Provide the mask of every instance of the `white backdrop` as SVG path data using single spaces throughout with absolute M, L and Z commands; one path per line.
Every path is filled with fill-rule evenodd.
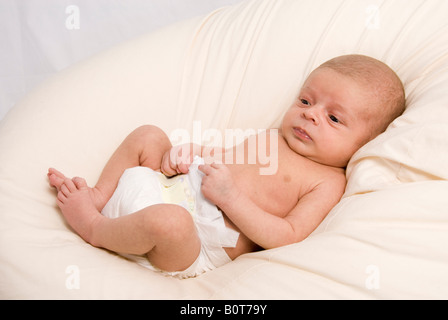
M 37 84 L 56 72 L 80 60 L 88 57 L 111 46 L 177 21 L 204 14 L 220 7 L 241 2 L 243 0 L 18 0 L 0 0 L 0 121 L 10 109 L 21 98 Z

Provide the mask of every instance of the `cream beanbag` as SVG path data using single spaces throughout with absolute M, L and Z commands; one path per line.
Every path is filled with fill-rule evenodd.
M 444 0 L 386 0 L 382 1 L 336 0 L 253 0 L 218 10 L 206 16 L 180 23 L 139 38 L 88 59 L 61 72 L 44 83 L 14 107 L 0 125 L 0 297 L 4 299 L 116 298 L 121 299 L 295 299 L 328 298 L 345 299 L 448 298 L 448 57 L 448 2 Z M 181 280 L 162 276 L 110 252 L 88 245 L 68 227 L 56 206 L 55 193 L 48 185 L 46 174 L 48 167 L 56 167 L 68 175 L 85 177 L 90 185 L 94 185 L 110 155 L 129 132 L 142 124 L 156 124 L 170 134 L 184 130 L 191 139 L 213 144 L 205 132 L 223 132 L 227 128 L 255 130 L 277 126 L 309 72 L 327 59 L 347 53 L 358 53 L 372 56 L 390 65 L 402 79 L 407 93 L 407 110 L 385 132 L 356 153 L 347 167 L 348 186 L 341 201 L 312 235 L 301 243 L 245 255 L 222 267 L 193 279 Z

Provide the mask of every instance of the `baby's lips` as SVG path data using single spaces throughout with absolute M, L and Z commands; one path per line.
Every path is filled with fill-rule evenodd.
M 307 132 L 303 129 L 299 127 L 295 127 L 294 130 L 295 134 L 300 138 L 311 141 L 312 139 Z

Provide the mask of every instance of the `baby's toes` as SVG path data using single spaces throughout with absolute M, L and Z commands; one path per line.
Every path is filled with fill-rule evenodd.
M 78 177 L 74 177 L 72 180 L 75 186 L 79 189 L 87 188 L 88 187 L 87 184 L 86 180 L 82 178 Z
M 73 181 L 70 179 L 66 178 L 65 180 L 64 178 L 64 182 L 62 186 L 61 185 L 61 190 L 63 186 L 66 186 L 70 193 L 71 191 L 72 193 L 77 191 L 77 188 Z
M 54 187 L 59 191 L 64 181 L 65 180 L 59 177 L 55 174 L 50 174 L 49 172 L 48 177 L 50 184 L 50 186 Z

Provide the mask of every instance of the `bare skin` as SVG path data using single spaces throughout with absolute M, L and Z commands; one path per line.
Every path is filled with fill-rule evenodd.
M 126 138 L 108 162 L 96 186 L 89 188 L 84 179 L 77 177 L 70 179 L 55 169 L 49 169 L 48 176 L 51 185 L 58 190 L 57 203 L 70 226 L 86 241 L 97 247 L 103 247 L 113 251 L 132 254 L 146 254 L 151 263 L 167 271 L 183 270 L 193 263 L 199 253 L 200 245 L 190 214 L 181 207 L 169 205 L 151 206 L 131 215 L 110 220 L 99 213 L 112 195 L 122 173 L 127 167 L 146 166 L 159 171 L 163 156 L 172 148 L 167 138 L 165 147 L 161 148 L 160 142 L 165 140 L 165 134 L 156 127 L 146 126 L 137 129 Z M 267 212 L 280 221 L 296 206 L 298 200 L 314 189 L 329 176 L 335 176 L 340 192 L 331 201 L 337 201 L 344 188 L 344 179 L 343 170 L 325 166 L 322 172 L 322 166 L 295 153 L 288 146 L 282 136 L 279 136 L 279 152 L 282 156 L 277 174 L 268 176 L 260 176 L 258 172 L 259 165 L 248 165 L 244 164 L 221 166 L 213 164 L 206 168 L 213 170 L 227 168 L 238 189 L 246 190 L 246 200 L 253 204 L 253 199 L 258 201 L 259 211 Z M 241 233 L 236 248 L 224 248 L 230 258 L 234 259 L 241 254 L 277 245 L 253 241 L 224 214 L 227 226 Z M 316 221 L 309 224 L 309 230 L 304 228 L 299 240 L 307 236 L 323 218 L 324 214 L 315 217 Z M 315 176 L 304 179 L 295 174 L 296 170 L 302 172 L 317 172 L 320 177 L 317 181 Z M 152 157 L 146 157 L 146 152 L 154 154 L 147 146 L 154 146 L 158 150 L 167 150 L 163 153 L 159 152 L 156 160 Z M 210 179 L 213 189 L 222 194 L 223 190 L 215 187 L 220 184 Z M 247 148 L 247 142 L 234 148 Z M 324 207 L 333 205 L 323 201 Z M 220 207 L 227 207 L 224 202 Z
M 247 158 L 248 141 L 227 150 L 216 152 L 211 162 L 198 168 L 205 173 L 201 188 L 203 195 L 222 210 L 226 225 L 241 233 L 236 248 L 224 248 L 230 258 L 234 259 L 242 254 L 263 248 L 268 249 L 298 242 L 306 238 L 320 223 L 339 200 L 345 190 L 345 166 L 355 151 L 373 137 L 365 110 L 372 111 L 371 95 L 364 94 L 368 90 L 350 78 L 328 69 L 312 73 L 284 118 L 280 130 L 263 144 L 258 145 L 257 154 L 266 154 L 272 141 L 276 141 L 277 170 L 269 175 L 260 175 L 261 162 L 250 164 Z M 97 184 L 91 189 L 82 178 L 69 179 L 55 169 L 48 169 L 49 184 L 58 190 L 57 203 L 70 226 L 87 242 L 116 252 L 134 254 L 145 254 L 153 265 L 167 271 L 185 270 L 195 261 L 200 251 L 200 243 L 190 214 L 180 206 L 164 204 L 147 207 L 135 213 L 115 219 L 105 218 L 100 212 L 112 195 L 125 169 L 137 166 L 145 166 L 169 176 L 186 173 L 194 155 L 210 154 L 206 148 L 193 145 L 177 159 L 173 157 L 179 147 L 173 147 L 163 131 L 153 126 L 143 126 L 132 132 L 117 149 L 106 165 Z M 244 150 L 245 160 L 243 164 L 221 164 L 227 152 L 235 154 Z
M 60 172 L 50 167 L 48 173 L 50 185 L 58 189 L 57 203 L 70 226 L 86 241 L 97 247 L 102 247 L 117 252 L 133 254 L 146 254 L 151 263 L 160 268 L 169 271 L 183 270 L 193 263 L 199 254 L 200 244 L 190 214 L 180 207 L 171 205 L 152 206 L 128 216 L 110 220 L 99 213 L 112 195 L 124 170 L 131 167 L 140 166 L 146 166 L 155 170 L 160 166 L 162 156 L 165 150 L 171 149 L 171 144 L 165 134 L 157 128 L 150 126 L 146 126 L 138 129 L 129 135 L 119 147 L 106 165 L 98 182 L 93 188 L 88 187 L 84 179 L 76 177 L 72 179 L 67 178 Z M 148 145 L 159 151 L 149 150 Z M 146 153 L 151 151 L 151 157 Z
M 161 131 L 155 135 L 156 127 L 144 127 L 136 130 L 125 140 L 112 157 L 95 187 L 89 188 L 84 179 L 77 177 L 70 179 L 55 169 L 49 169 L 48 175 L 50 184 L 58 190 L 57 203 L 70 226 L 86 241 L 97 247 L 103 247 L 113 251 L 134 254 L 146 254 L 151 263 L 167 271 L 183 270 L 193 263 L 199 253 L 200 245 L 192 220 L 188 212 L 179 206 L 164 205 L 148 207 L 134 214 L 116 219 L 109 219 L 101 215 L 100 211 L 111 196 L 122 173 L 126 168 L 140 165 L 148 165 L 148 161 L 127 159 L 123 162 L 124 156 L 144 154 L 143 150 L 130 154 L 128 144 L 135 145 L 135 136 L 141 135 L 141 147 L 153 145 L 156 140 L 160 141 Z M 280 151 L 287 160 L 279 163 L 280 167 L 276 175 L 268 176 L 259 176 L 256 165 L 227 165 L 228 171 L 240 189 L 247 190 L 247 201 L 258 200 L 259 207 L 265 212 L 269 212 L 278 219 L 282 219 L 295 207 L 297 200 L 316 187 L 315 178 L 303 179 L 293 173 L 300 166 L 302 171 L 321 171 L 319 165 L 290 151 L 283 138 L 279 135 Z M 241 233 L 236 248 L 224 248 L 232 260 L 244 253 L 275 245 L 254 242 L 239 229 L 228 217 L 224 215 L 227 226 Z M 329 167 L 320 173 L 319 182 L 330 174 L 338 178 L 340 194 L 343 190 L 343 170 Z M 311 229 L 322 220 L 325 215 L 321 214 L 310 226 Z M 159 168 L 152 166 L 153 170 L 160 170 L 161 158 L 160 156 L 155 163 L 159 162 Z M 311 230 L 305 230 L 301 237 L 306 237 Z M 208 169 L 222 168 L 213 164 Z M 339 194 L 333 198 L 333 202 L 339 200 Z M 274 200 L 269 202 L 267 194 Z M 281 183 L 284 188 L 276 188 Z M 224 203 L 219 207 L 227 207 Z M 167 145 L 167 151 L 172 147 Z M 172 215 L 172 220 L 166 217 Z M 295 163 L 294 168 L 289 164 Z M 244 143 L 241 147 L 248 147 Z M 211 184 L 218 185 L 211 180 Z

